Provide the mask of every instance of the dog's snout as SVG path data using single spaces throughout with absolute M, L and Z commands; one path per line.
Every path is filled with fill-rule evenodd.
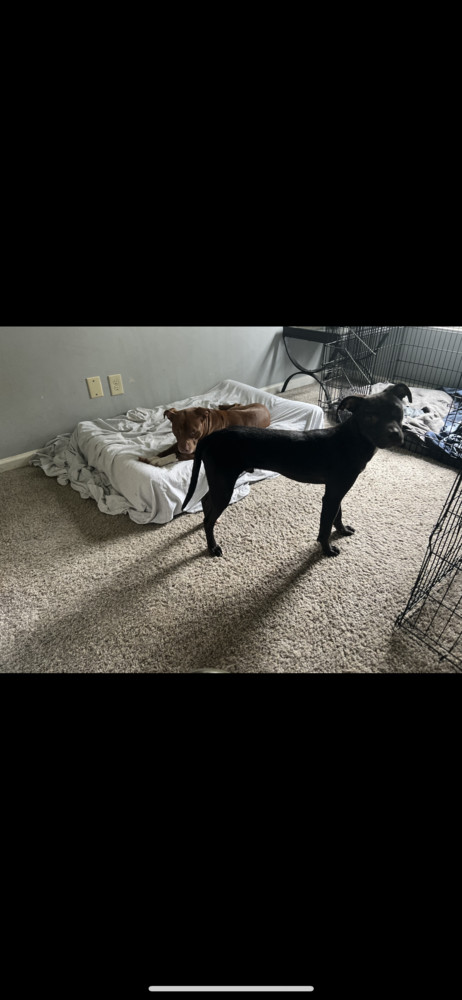
M 195 451 L 196 443 L 191 440 L 187 440 L 181 443 L 181 447 L 179 446 L 179 451 L 183 454 L 193 454 Z
M 388 428 L 388 436 L 391 444 L 402 443 L 404 439 L 403 434 L 401 428 L 397 425 L 393 425 Z

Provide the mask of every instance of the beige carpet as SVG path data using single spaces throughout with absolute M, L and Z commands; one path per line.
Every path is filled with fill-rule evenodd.
M 404 608 L 427 546 L 428 539 L 455 477 L 454 470 L 401 449 L 379 450 L 343 502 L 344 520 L 356 528 L 355 536 L 339 539 L 340 556 L 330 559 L 321 556 L 317 539 L 323 487 L 304 485 L 280 477 L 252 485 L 250 496 L 226 509 L 215 532 L 225 554 L 221 560 L 207 554 L 201 514 L 181 516 L 165 526 L 138 526 L 125 517 L 102 514 L 94 502 L 46 477 L 40 469 L 29 467 L 0 474 L 1 511 L 0 656 L 2 672 L 189 672 L 207 666 L 238 673 L 349 672 L 454 672 L 454 666 L 439 662 L 438 655 L 392 627 L 397 614 Z M 317 402 L 316 387 L 298 389 L 292 385 L 285 396 Z

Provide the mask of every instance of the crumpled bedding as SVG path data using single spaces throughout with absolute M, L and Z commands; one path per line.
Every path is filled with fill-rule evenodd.
M 84 498 L 92 498 L 103 513 L 115 515 L 125 513 L 136 523 L 166 523 L 179 514 L 189 485 L 193 460 L 156 468 L 138 461 L 139 456 L 150 457 L 176 443 L 170 421 L 162 415 L 171 405 L 179 409 L 194 406 L 216 407 L 221 403 L 262 403 L 268 407 L 271 417 L 271 427 L 304 431 L 323 427 L 323 412 L 318 406 L 282 398 L 233 380 L 224 380 L 203 394 L 150 409 L 136 408 L 114 418 L 80 422 L 72 433 L 59 435 L 36 452 L 29 464 L 40 466 L 47 476 L 56 477 L 60 486 L 69 484 Z M 278 474 L 264 470 L 254 470 L 253 474 L 245 472 L 237 480 L 231 503 L 249 494 L 250 483 L 267 478 L 273 478 Z M 187 513 L 195 513 L 202 510 L 200 501 L 208 489 L 204 468 L 202 464 L 195 494 L 198 502 Z
M 426 442 L 435 457 L 438 457 L 444 460 L 448 457 L 460 464 L 462 460 L 462 390 L 458 390 L 445 387 L 445 392 L 450 396 L 452 403 L 451 409 L 445 421 L 444 428 L 440 433 L 431 432 L 427 433 Z

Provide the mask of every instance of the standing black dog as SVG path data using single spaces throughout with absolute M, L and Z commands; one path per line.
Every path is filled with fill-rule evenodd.
M 203 499 L 204 525 L 209 551 L 213 556 L 222 556 L 222 550 L 213 537 L 215 522 L 230 502 L 236 481 L 242 473 L 256 468 L 276 472 L 300 482 L 325 484 L 318 539 L 326 556 L 339 555 L 339 548 L 329 542 L 333 524 L 340 535 L 351 535 L 355 529 L 342 524 L 341 502 L 373 455 L 377 447 L 384 448 L 403 443 L 402 421 L 403 417 L 402 399 L 406 396 L 412 402 L 411 390 L 403 383 L 388 386 L 382 393 L 365 396 L 355 395 L 344 398 L 337 408 L 349 410 L 353 416 L 334 427 L 304 432 L 236 427 L 215 432 L 199 441 L 196 450 L 190 485 L 182 509 L 187 507 L 195 492 L 201 461 L 205 468 L 209 491 Z

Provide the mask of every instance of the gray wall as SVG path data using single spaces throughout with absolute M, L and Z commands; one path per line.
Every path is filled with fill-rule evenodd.
M 259 388 L 281 382 L 294 370 L 284 351 L 281 335 L 283 327 L 1 327 L 0 332 L 0 459 L 38 448 L 58 434 L 72 431 L 79 421 L 114 416 L 137 406 L 151 408 L 204 392 L 223 379 L 234 379 Z M 93 400 L 89 398 L 85 377 L 99 375 L 103 385 L 104 397 Z M 125 395 L 111 397 L 107 381 L 108 374 L 122 374 Z M 320 349 L 308 350 L 304 361 L 317 364 Z M 301 377 L 291 382 L 291 387 L 301 382 Z
M 429 388 L 459 387 L 462 380 L 462 327 L 417 327 L 397 327 L 378 356 L 376 369 L 377 381 L 402 381 L 411 386 L 425 386 Z

